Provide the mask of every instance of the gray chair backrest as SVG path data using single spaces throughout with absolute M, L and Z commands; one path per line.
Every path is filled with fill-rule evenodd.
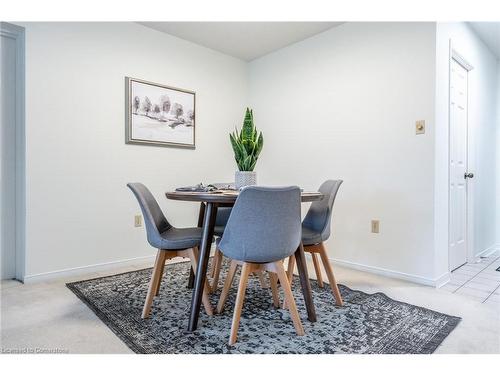
M 217 211 L 215 226 L 224 226 L 226 225 L 228 220 L 231 213 L 232 207 L 219 207 Z
M 331 227 L 332 208 L 339 188 L 343 181 L 341 180 L 327 180 L 320 186 L 319 190 L 324 196 L 322 200 L 313 202 L 303 222 L 303 225 L 315 232 L 321 234 L 322 241 L 326 241 L 330 237 Z
M 300 243 L 301 238 L 300 197 L 301 193 L 299 187 L 268 187 L 250 186 L 243 189 L 240 193 L 233 208 L 218 248 L 229 258 L 247 262 L 264 263 L 271 262 L 283 259 L 294 253 Z
M 150 191 L 141 183 L 128 183 L 127 186 L 131 189 L 138 201 L 143 215 L 146 229 L 148 242 L 154 247 L 158 247 L 161 242 L 161 234 L 172 227 L 166 219 L 156 200 Z

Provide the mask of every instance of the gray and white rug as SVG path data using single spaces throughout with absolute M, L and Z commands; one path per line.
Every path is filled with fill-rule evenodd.
M 67 284 L 70 289 L 123 341 L 136 353 L 286 353 L 313 354 L 354 353 L 432 353 L 455 327 L 461 319 L 420 307 L 393 300 L 382 293 L 368 294 L 340 285 L 345 304 L 342 308 L 336 306 L 328 285 L 323 289 L 319 288 L 315 280 L 311 280 L 318 320 L 315 324 L 308 321 L 298 278 L 294 279 L 293 289 L 306 334 L 301 337 L 297 336 L 287 310 L 273 308 L 270 290 L 261 288 L 257 278 L 252 278 L 248 287 L 240 325 L 237 344 L 231 347 L 227 344 L 231 325 L 238 275 L 235 279 L 225 310 L 221 315 L 207 316 L 202 308 L 198 329 L 193 333 L 186 332 L 192 290 L 186 288 L 189 272 L 188 263 L 179 263 L 166 266 L 159 296 L 155 298 L 150 319 L 140 319 L 152 269 L 147 269 Z M 220 289 L 211 297 L 212 305 L 217 305 Z M 221 273 L 221 280 L 225 280 L 226 266 Z

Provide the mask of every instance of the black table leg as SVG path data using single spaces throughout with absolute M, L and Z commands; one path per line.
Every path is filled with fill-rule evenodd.
M 196 330 L 197 326 L 201 303 L 204 285 L 205 285 L 206 275 L 212 239 L 217 211 L 217 205 L 213 203 L 207 202 L 204 213 L 202 236 L 199 249 L 199 253 L 198 266 L 196 272 L 191 304 L 188 331 L 192 331 Z
M 309 279 L 303 246 L 301 242 L 298 248 L 295 253 L 295 257 L 296 261 L 303 294 L 308 316 L 308 320 L 312 322 L 316 322 L 317 321 L 315 309 L 312 297 L 312 292 Z
M 190 289 L 192 289 L 194 285 L 194 273 L 191 267 L 190 272 L 188 282 L 187 288 Z
M 205 211 L 205 203 L 203 202 L 201 202 L 199 212 L 198 225 L 196 226 L 201 227 L 203 226 L 204 215 Z M 190 268 L 190 272 L 188 284 L 188 289 L 192 289 L 194 284 L 194 273 L 192 269 L 193 268 Z

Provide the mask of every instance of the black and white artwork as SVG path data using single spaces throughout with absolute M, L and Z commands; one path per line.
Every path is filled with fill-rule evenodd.
M 128 77 L 126 79 L 127 93 L 126 104 L 127 108 L 126 133 L 126 143 L 165 146 L 195 147 L 195 93 L 191 91 L 172 87 Z

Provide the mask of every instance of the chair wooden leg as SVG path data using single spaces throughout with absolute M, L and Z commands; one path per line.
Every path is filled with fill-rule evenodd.
M 205 286 L 203 290 L 202 298 L 202 302 L 204 306 L 206 312 L 209 316 L 213 315 L 213 310 L 210 302 L 209 295 L 210 287 L 207 280 L 205 280 Z M 191 266 L 193 270 L 193 272 L 196 272 L 197 266 L 197 261 L 198 257 L 197 250 L 196 248 L 192 248 L 187 250 L 187 254 L 191 261 Z
M 341 306 L 343 305 L 343 301 L 336 280 L 334 276 L 332 267 L 330 263 L 323 242 L 319 246 L 319 253 L 324 267 L 334 296 L 335 297 L 336 305 Z
M 217 261 L 222 254 L 220 250 L 218 249 L 216 249 L 214 254 L 213 259 L 211 266 L 210 275 L 211 278 L 214 278 L 216 273 L 216 269 Z
M 258 271 L 255 273 L 257 273 L 262 290 L 263 289 L 267 289 L 268 287 L 265 277 L 264 272 L 262 271 Z
M 274 263 L 281 286 L 282 286 L 287 304 L 289 307 L 289 311 L 295 328 L 297 335 L 302 336 L 304 335 L 304 331 L 297 308 L 292 292 L 288 278 L 287 274 L 281 261 L 279 261 Z
M 287 272 L 287 276 L 290 284 L 292 283 L 293 277 L 293 271 L 295 267 L 295 257 L 296 256 L 292 255 L 288 258 Z M 287 309 L 287 305 L 286 298 L 283 302 L 282 308 L 285 309 Z
M 314 253 L 311 253 L 312 258 L 315 271 L 317 278 L 318 286 L 321 288 L 325 287 L 324 286 L 321 273 L 321 270 L 318 259 L 317 254 L 313 252 Z
M 225 303 L 227 299 L 237 268 L 238 264 L 235 260 L 232 260 L 229 268 L 223 288 L 221 292 L 216 310 L 217 314 L 219 314 L 223 311 Z
M 160 271 L 159 269 L 160 275 L 157 284 L 155 288 L 155 296 L 158 296 L 160 289 L 161 283 L 163 278 L 165 263 L 166 263 L 166 259 L 161 263 L 160 267 Z
M 242 268 L 238 290 L 238 293 L 236 299 L 231 329 L 229 341 L 229 345 L 233 345 L 237 340 L 237 334 L 239 326 L 242 308 L 243 306 L 246 290 L 247 285 L 248 277 L 252 269 L 252 265 L 245 262 Z
M 277 276 L 274 272 L 269 272 L 270 283 L 273 300 L 273 304 L 275 308 L 279 308 L 280 304 L 279 297 L 277 281 Z
M 212 270 L 212 278 L 213 278 L 211 287 L 210 288 L 210 292 L 212 293 L 216 291 L 218 287 L 218 283 L 220 275 L 221 267 L 222 265 L 223 255 L 221 251 L 217 249 L 214 255 Z
M 143 308 L 142 317 L 144 319 L 148 318 L 149 316 L 152 304 L 159 282 L 161 275 L 162 265 L 164 265 L 167 252 L 162 250 L 158 250 L 153 270 L 149 287 L 145 303 Z
M 214 254 L 210 268 L 210 271 L 208 276 L 211 278 L 213 278 L 215 274 L 216 258 L 218 250 L 219 249 L 216 249 Z
M 295 256 L 293 255 L 291 255 L 288 260 L 288 262 L 287 273 L 289 282 L 291 283 L 293 278 L 293 272 L 295 265 Z

